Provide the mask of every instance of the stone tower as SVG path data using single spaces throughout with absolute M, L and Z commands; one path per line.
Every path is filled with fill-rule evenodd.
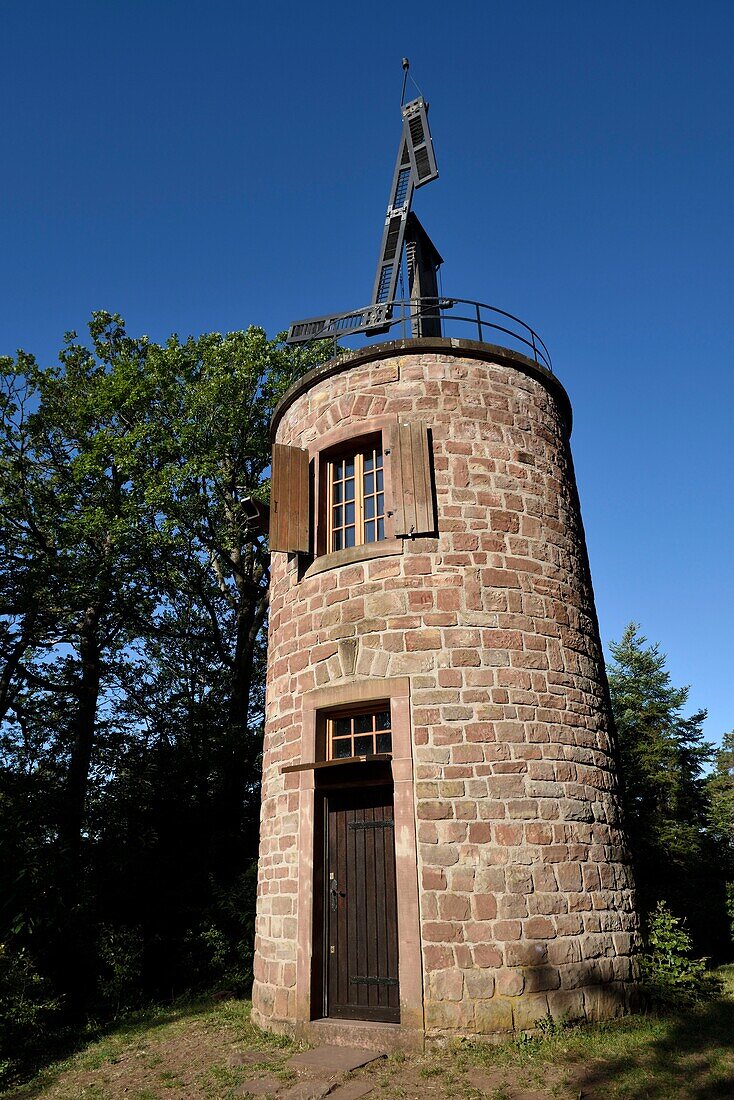
M 441 1034 L 494 1034 L 529 1028 L 542 1016 L 597 1019 L 625 1012 L 632 989 L 636 927 L 633 892 L 620 825 L 605 676 L 570 448 L 571 408 L 565 389 L 540 359 L 480 341 L 425 336 L 364 347 L 314 370 L 294 385 L 276 410 L 271 511 L 272 577 L 253 1016 L 265 1028 L 334 1041 L 405 1045 Z

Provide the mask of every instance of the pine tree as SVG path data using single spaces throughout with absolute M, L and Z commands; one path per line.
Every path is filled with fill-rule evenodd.
M 665 901 L 676 915 L 687 920 L 699 954 L 728 955 L 729 939 L 719 847 L 709 828 L 708 797 L 705 768 L 713 756 L 713 746 L 704 740 L 702 727 L 707 712 L 703 710 L 685 716 L 689 687 L 674 687 L 658 644 L 649 644 L 633 622 L 610 648 L 614 662 L 607 670 L 618 741 L 625 818 L 636 877 L 639 905 L 644 915 L 652 912 L 659 901 Z
M 721 746 L 715 751 L 714 771 L 708 776 L 706 785 L 709 798 L 709 813 L 710 829 L 717 841 L 721 854 L 722 871 L 726 881 L 727 908 L 730 920 L 732 935 L 734 939 L 734 730 L 724 735 Z

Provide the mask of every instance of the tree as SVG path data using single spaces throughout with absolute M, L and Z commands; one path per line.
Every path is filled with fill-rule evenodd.
M 709 827 L 716 840 L 720 853 L 720 864 L 726 885 L 727 906 L 733 938 L 734 940 L 734 730 L 724 736 L 721 746 L 714 753 L 714 769 L 707 778 L 706 785 L 709 802 Z
M 242 827 L 247 783 L 251 782 L 259 752 L 259 717 L 262 707 L 263 636 L 269 579 L 269 556 L 266 543 L 254 531 L 243 506 L 245 496 L 265 496 L 270 462 L 269 424 L 276 401 L 300 367 L 277 341 L 268 341 L 261 329 L 249 329 L 246 333 L 212 334 L 181 343 L 173 336 L 164 347 L 151 347 L 141 385 L 141 401 L 130 409 L 136 423 L 134 468 L 146 503 L 146 521 L 157 543 L 158 578 L 162 599 L 159 626 L 154 642 L 160 656 L 166 642 L 206 638 L 213 664 L 226 670 L 226 691 L 217 720 L 218 734 L 212 762 L 222 779 L 215 801 L 219 842 L 215 848 L 221 871 L 231 866 L 230 843 Z
M 127 999 L 209 983 L 241 961 L 253 905 L 250 868 L 256 851 L 268 572 L 268 543 L 247 519 L 242 499 L 249 493 L 267 499 L 270 457 L 269 424 L 275 404 L 292 380 L 332 351 L 324 344 L 295 354 L 259 329 L 158 343 L 128 336 L 121 318 L 104 312 L 93 314 L 88 345 L 69 332 L 56 366 L 42 369 L 26 352 L 2 361 L 4 388 L 0 397 L 0 713 L 0 939 L 10 938 L 66 998 L 103 1016 Z
M 675 914 L 688 920 L 698 950 L 710 954 L 727 954 L 729 943 L 717 845 L 708 830 L 708 800 L 704 767 L 712 759 L 713 747 L 703 739 L 702 726 L 706 711 L 684 716 L 690 688 L 673 686 L 658 644 L 649 645 L 634 622 L 627 627 L 620 641 L 611 645 L 613 663 L 607 669 L 620 758 L 623 804 L 636 878 L 639 903 L 643 913 L 651 913 L 659 901 L 667 902 Z
M 69 1000 L 84 1000 L 87 933 L 82 892 L 85 812 L 104 682 L 134 636 L 130 615 L 144 616 L 152 607 L 134 491 L 119 465 L 113 441 L 120 424 L 109 384 L 111 366 L 117 360 L 145 358 L 145 341 L 135 341 L 97 317 L 90 327 L 94 348 L 85 348 L 69 333 L 57 367 L 42 370 L 31 356 L 20 354 L 16 363 L 5 362 L 5 373 L 10 381 L 4 406 L 4 433 L 0 472 L 4 546 L 9 557 L 5 568 L 19 571 L 5 623 L 4 653 L 6 700 L 14 716 L 7 739 L 20 738 L 16 748 L 30 740 L 42 748 L 47 768 L 64 773 L 56 787 L 55 847 L 58 864 L 56 914 L 62 942 L 54 938 L 61 980 Z
M 734 730 L 724 735 L 721 745 L 714 753 L 714 768 L 707 780 L 706 786 L 710 801 L 710 817 L 711 825 L 722 844 L 734 850 Z

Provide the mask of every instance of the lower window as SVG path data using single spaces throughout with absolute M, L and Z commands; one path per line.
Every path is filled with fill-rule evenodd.
M 329 716 L 326 723 L 327 760 L 346 759 L 358 756 L 383 754 L 392 752 L 391 715 L 389 705 L 382 704 L 368 710 L 362 709 Z

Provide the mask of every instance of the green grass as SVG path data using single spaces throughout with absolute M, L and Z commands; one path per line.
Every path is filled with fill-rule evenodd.
M 251 1004 L 245 1001 L 204 1002 L 183 1001 L 170 1006 L 158 1006 L 129 1016 L 118 1022 L 109 1033 L 92 1041 L 80 1051 L 43 1069 L 31 1080 L 22 1085 L 0 1090 L 0 1100 L 42 1100 L 59 1081 L 67 1077 L 82 1077 L 92 1073 L 103 1074 L 131 1058 L 144 1063 L 151 1079 L 150 1085 L 129 1094 L 135 1100 L 159 1100 L 182 1086 L 180 1073 L 162 1067 L 163 1060 L 157 1048 L 163 1043 L 175 1045 L 177 1040 L 191 1044 L 191 1032 L 201 1033 L 203 1043 L 207 1036 L 231 1049 L 238 1046 L 263 1052 L 263 1063 L 257 1066 L 258 1071 L 274 1070 L 283 1075 L 280 1057 L 286 1051 L 302 1049 L 285 1038 L 264 1032 L 250 1021 Z M 222 1086 L 234 1087 L 244 1075 L 241 1068 L 236 1069 L 214 1062 L 201 1077 L 209 1077 L 208 1083 L 202 1083 L 201 1096 L 220 1096 Z M 85 1100 L 107 1100 L 108 1092 L 104 1085 L 95 1083 L 84 1084 L 84 1093 L 68 1092 L 69 1100 L 77 1100 L 77 1095 Z
M 422 1054 L 395 1053 L 348 1076 L 371 1081 L 377 1098 L 435 1100 L 440 1098 L 512 1100 L 517 1089 L 553 1100 L 576 1100 L 580 1096 L 602 1100 L 734 1100 L 734 965 L 718 970 L 726 986 L 723 996 L 708 1004 L 667 1017 L 636 1016 L 593 1026 L 565 1027 L 551 1020 L 537 1037 L 522 1036 L 497 1046 L 470 1039 L 432 1045 Z M 127 1019 L 71 1057 L 42 1071 L 30 1082 L 0 1094 L 6 1100 L 116 1100 L 123 1096 L 128 1100 L 230 1100 L 237 1086 L 253 1075 L 275 1075 L 285 1082 L 295 1079 L 284 1061 L 298 1046 L 281 1037 L 268 1035 L 252 1024 L 247 1001 L 207 1002 L 155 1009 Z M 257 1065 L 231 1066 L 231 1053 L 244 1049 L 263 1052 Z
M 537 1037 L 525 1037 L 497 1046 L 468 1041 L 456 1044 L 453 1064 L 459 1071 L 482 1066 L 507 1068 L 537 1088 L 542 1083 L 550 1065 L 570 1080 L 583 1080 L 582 1090 L 613 1100 L 723 1100 L 734 1099 L 734 965 L 718 969 L 725 986 L 725 996 L 702 1006 L 669 1017 L 636 1016 L 593 1026 L 559 1027 Z

